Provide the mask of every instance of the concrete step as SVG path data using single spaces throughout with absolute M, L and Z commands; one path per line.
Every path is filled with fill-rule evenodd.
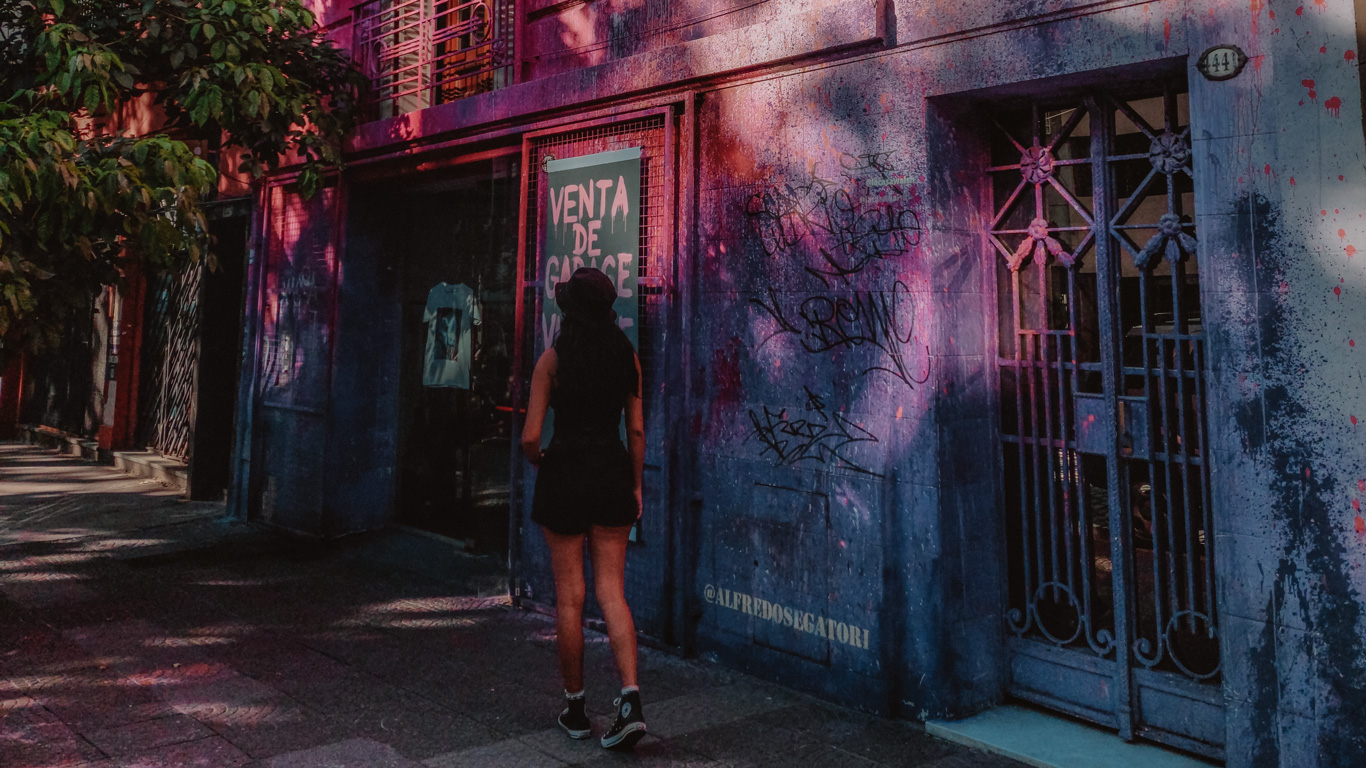
M 956 721 L 934 720 L 925 722 L 927 733 L 977 749 L 1001 755 L 1038 768 L 1209 768 L 1210 763 L 1151 744 L 1123 741 L 1116 734 L 1068 719 L 1020 706 L 1007 705 L 995 707 L 975 716 Z

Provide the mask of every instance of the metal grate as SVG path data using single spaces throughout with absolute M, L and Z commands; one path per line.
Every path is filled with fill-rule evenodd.
M 158 275 L 151 286 L 143 328 L 137 437 L 140 444 L 167 456 L 183 460 L 189 458 L 192 436 L 199 356 L 200 290 L 204 265 L 197 261 Z
M 525 311 L 539 317 L 541 293 L 536 289 L 541 283 L 538 270 L 543 239 L 538 213 L 545 204 L 544 182 L 546 161 L 634 147 L 642 147 L 641 180 L 641 229 L 638 260 L 639 276 L 639 353 L 642 369 L 648 378 L 658 361 L 654 330 L 664 321 L 660 315 L 664 293 L 662 282 L 666 274 L 657 255 L 667 252 L 667 208 L 670 197 L 665 191 L 667 157 L 664 115 L 619 123 L 611 123 L 565 134 L 546 137 L 533 142 L 531 153 L 533 167 L 528 170 L 526 243 L 528 247 L 524 276 L 527 286 Z M 534 363 L 534 324 L 527 322 L 524 329 L 525 366 Z M 650 400 L 647 396 L 644 407 L 650 408 Z
M 355 59 L 371 82 L 370 101 L 379 120 L 505 86 L 511 82 L 516 10 L 513 0 L 371 0 L 355 8 Z

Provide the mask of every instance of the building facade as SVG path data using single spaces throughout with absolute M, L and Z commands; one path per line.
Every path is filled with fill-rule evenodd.
M 552 285 L 581 262 L 619 276 L 619 308 L 629 305 L 645 377 L 647 507 L 628 566 L 628 591 L 641 633 L 657 643 L 895 717 L 961 718 L 1013 698 L 1236 766 L 1359 765 L 1366 755 L 1366 587 L 1366 443 L 1358 338 L 1366 338 L 1366 267 L 1352 243 L 1366 238 L 1358 10 L 1344 0 L 1219 2 L 1117 0 L 955 4 L 861 0 L 621 0 L 438 3 L 376 0 L 365 4 L 319 3 L 320 17 L 371 76 L 373 115 L 352 137 L 346 171 L 308 200 L 281 173 L 259 191 L 251 246 L 231 503 L 240 514 L 319 536 L 414 523 L 508 555 L 518 601 L 554 603 L 546 550 L 528 518 L 534 472 L 515 450 L 532 362 L 553 335 Z M 590 182 L 568 198 L 555 173 L 629 155 L 640 160 L 627 201 L 640 217 L 635 248 L 601 256 L 586 238 L 555 253 L 571 215 L 614 229 L 617 204 Z M 433 387 L 425 376 L 435 338 L 454 327 L 448 362 L 463 354 L 461 385 Z M 432 299 L 463 286 L 461 315 Z

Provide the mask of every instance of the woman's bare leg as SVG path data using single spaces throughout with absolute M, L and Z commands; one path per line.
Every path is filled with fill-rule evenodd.
M 550 550 L 556 592 L 557 626 L 557 648 L 566 692 L 583 691 L 583 665 L 584 645 L 582 615 L 585 592 L 583 569 L 583 535 L 562 535 L 542 528 Z
M 592 557 L 596 596 L 605 618 L 609 638 L 623 686 L 637 686 L 637 646 L 633 620 L 624 595 L 624 574 L 625 558 L 630 526 L 614 527 L 593 526 L 589 534 L 589 541 Z

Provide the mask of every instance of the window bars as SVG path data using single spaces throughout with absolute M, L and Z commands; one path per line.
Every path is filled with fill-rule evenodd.
M 370 80 L 369 99 L 375 119 L 387 118 L 511 84 L 515 14 L 514 0 L 370 0 L 355 8 L 355 58 Z

